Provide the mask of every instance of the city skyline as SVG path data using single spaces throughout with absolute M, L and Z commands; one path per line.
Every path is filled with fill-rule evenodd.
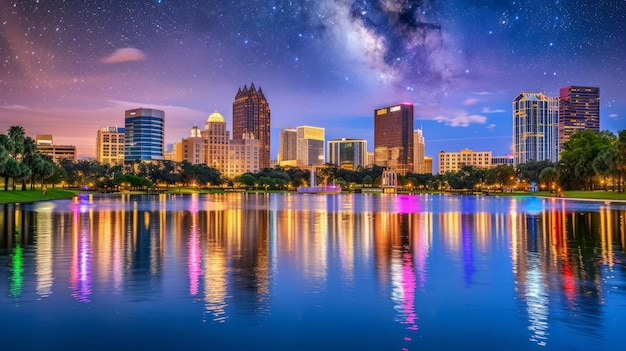
M 423 129 L 426 155 L 435 157 L 439 151 L 490 150 L 497 156 L 512 152 L 512 100 L 521 92 L 532 91 L 555 97 L 565 85 L 601 87 L 600 129 L 619 130 L 626 115 L 626 102 L 623 93 L 626 83 L 622 53 L 626 51 L 626 2 L 614 0 L 595 4 L 584 1 L 415 1 L 355 1 L 287 2 L 242 1 L 240 7 L 251 9 L 242 17 L 241 8 L 219 2 L 159 1 L 137 4 L 65 1 L 1 3 L 0 66 L 0 128 L 4 131 L 11 125 L 22 125 L 28 135 L 53 134 L 56 143 L 76 145 L 79 156 L 95 156 L 96 134 L 100 126 L 123 127 L 123 111 L 140 107 L 165 110 L 165 143 L 172 144 L 187 136 L 191 127 L 201 123 L 216 109 L 224 115 L 228 130 L 232 130 L 232 99 L 238 88 L 251 83 L 261 86 L 272 110 L 270 158 L 277 158 L 279 130 L 304 124 L 326 128 L 326 140 L 341 138 L 364 138 L 373 146 L 374 123 L 371 110 L 408 101 L 415 105 L 415 129 Z

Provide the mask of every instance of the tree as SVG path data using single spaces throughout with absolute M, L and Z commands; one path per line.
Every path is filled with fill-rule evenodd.
M 485 170 L 477 167 L 468 165 L 463 165 L 459 171 L 455 172 L 448 172 L 444 175 L 447 181 L 451 188 L 456 189 L 473 189 L 478 184 L 484 181 L 485 175 Z
M 494 186 L 503 190 L 504 187 L 511 186 L 513 185 L 515 178 L 515 168 L 511 165 L 499 165 L 495 167 L 490 169 L 485 172 L 485 182 L 487 185 Z
M 616 179 L 616 176 L 619 176 L 618 166 L 619 154 L 616 145 L 610 145 L 610 146 L 602 150 L 593 161 L 592 166 L 595 172 L 603 178 L 604 188 L 606 191 L 606 177 L 613 177 L 615 183 Z M 618 188 L 619 186 L 619 180 L 618 182 Z
M 37 161 L 37 157 L 39 157 L 39 153 L 37 150 L 35 142 L 32 138 L 26 136 L 23 140 L 23 154 L 22 161 L 29 169 L 28 173 L 23 175 L 22 182 L 22 191 L 26 190 L 26 178 L 29 174 L 31 178 L 30 180 L 31 184 L 31 191 L 33 188 L 33 182 L 35 173 L 33 169 Z
M 549 160 L 535 161 L 537 160 L 528 160 L 526 163 L 518 164 L 516 168 L 516 176 L 521 180 L 528 182 L 529 184 L 534 182 L 538 184 L 540 180 L 540 174 L 542 170 L 548 167 L 553 167 L 556 165 Z
M 546 184 L 546 185 L 551 193 L 552 192 L 556 182 L 558 179 L 558 174 L 556 168 L 552 167 L 547 167 L 542 170 L 540 174 L 540 181 L 542 184 Z
M 593 187 L 593 178 L 595 175 L 595 171 L 593 167 L 593 162 L 600 152 L 611 145 L 611 139 L 605 135 L 609 133 L 600 134 L 590 130 L 584 130 L 573 133 L 565 144 L 560 154 L 560 160 L 558 165 L 559 183 L 567 189 L 584 189 L 591 190 Z
M 237 177 L 236 181 L 246 186 L 246 189 L 248 189 L 254 185 L 256 181 L 256 178 L 250 173 L 245 173 L 238 177 Z
M 370 186 L 372 185 L 373 181 L 372 177 L 369 175 L 365 175 L 363 178 L 363 185 Z

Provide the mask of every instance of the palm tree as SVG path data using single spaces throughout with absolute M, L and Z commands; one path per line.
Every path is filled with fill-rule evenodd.
M 13 159 L 20 161 L 24 150 L 24 138 L 25 132 L 23 127 L 19 126 L 11 126 L 8 130 L 7 134 L 10 141 L 10 147 L 9 151 Z
M 33 182 L 35 174 L 34 169 L 34 163 L 36 162 L 35 158 L 40 157 L 36 147 L 35 141 L 29 137 L 25 137 L 23 140 L 23 152 L 22 163 L 30 169 L 29 173 L 31 177 L 31 191 L 33 188 Z M 26 190 L 26 178 L 28 175 L 26 173 L 22 179 L 22 191 Z

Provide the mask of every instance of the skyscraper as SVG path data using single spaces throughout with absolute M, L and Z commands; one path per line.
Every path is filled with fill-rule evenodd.
M 124 128 L 112 127 L 102 127 L 97 131 L 96 148 L 96 160 L 101 163 L 111 165 L 111 166 L 123 164 L 124 158 Z
M 414 124 L 413 105 L 409 103 L 402 103 L 404 104 L 386 107 L 375 110 L 374 117 L 374 163 L 379 166 L 387 167 L 395 170 L 398 174 L 403 175 L 409 172 L 413 171 L 413 146 L 413 128 Z
M 298 164 L 305 167 L 310 166 L 324 165 L 324 145 L 325 141 L 324 128 L 305 126 L 300 126 L 296 128 L 297 132 L 297 158 Z
M 124 156 L 124 161 L 145 160 L 163 160 L 165 148 L 164 139 L 164 111 L 155 109 L 139 108 L 125 111 L 125 133 Z
M 295 161 L 297 158 L 297 129 L 281 129 L 279 137 L 279 150 L 277 160 L 279 165 L 285 165 L 292 162 L 295 167 Z
M 513 125 L 513 150 L 514 164 L 516 165 L 525 163 L 529 160 L 541 161 L 546 160 L 554 162 L 558 162 L 559 144 L 558 111 L 559 101 L 557 97 L 549 97 L 541 93 L 532 93 L 524 92 L 516 96 L 512 103 Z
M 261 88 L 257 91 L 253 83 L 252 83 L 249 89 L 246 85 L 243 89 L 239 88 L 233 103 L 233 140 L 242 140 L 245 133 L 250 133 L 260 142 L 259 163 L 259 168 L 265 168 L 270 167 L 270 108 Z
M 559 151 L 563 150 L 563 145 L 569 138 L 575 132 L 588 129 L 599 132 L 600 128 L 600 104 L 599 87 L 567 86 L 560 89 L 559 114 Z
M 335 165 L 340 168 L 350 170 L 356 170 L 360 167 L 366 167 L 367 163 L 367 141 L 364 139 L 359 139 L 344 138 L 340 139 L 328 140 L 328 162 Z
M 425 161 L 425 141 L 421 129 L 416 129 L 413 134 L 414 142 L 414 166 L 413 173 L 420 174 L 427 173 Z

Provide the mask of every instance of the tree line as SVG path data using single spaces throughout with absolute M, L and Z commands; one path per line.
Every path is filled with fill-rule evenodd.
M 106 191 L 115 191 L 121 188 L 133 190 L 166 189 L 171 186 L 181 186 L 203 188 L 236 188 L 270 190 L 291 190 L 309 184 L 310 170 L 293 167 L 282 167 L 266 168 L 254 173 L 246 173 L 233 178 L 224 177 L 218 170 L 203 164 L 192 164 L 188 162 L 160 161 L 144 162 L 138 161 L 113 166 L 89 160 L 61 160 L 56 163 L 38 152 L 34 140 L 26 136 L 22 127 L 12 125 L 5 134 L 0 134 L 0 175 L 4 180 L 4 189 L 16 190 L 18 184 L 23 190 L 46 186 L 81 187 Z M 458 171 L 441 174 L 414 174 L 398 175 L 398 185 L 408 191 L 438 191 L 442 190 L 495 191 L 528 190 L 534 182 L 538 190 L 550 191 L 579 189 L 588 190 L 611 187 L 615 191 L 623 191 L 626 171 L 626 130 L 620 131 L 617 135 L 609 131 L 595 132 L 587 130 L 573 134 L 565 144 L 558 162 L 531 160 L 521 165 L 500 165 L 490 168 L 480 168 L 464 164 Z M 338 184 L 345 190 L 380 186 L 383 167 L 375 165 L 351 170 L 340 168 L 331 164 L 316 168 L 318 184 Z

